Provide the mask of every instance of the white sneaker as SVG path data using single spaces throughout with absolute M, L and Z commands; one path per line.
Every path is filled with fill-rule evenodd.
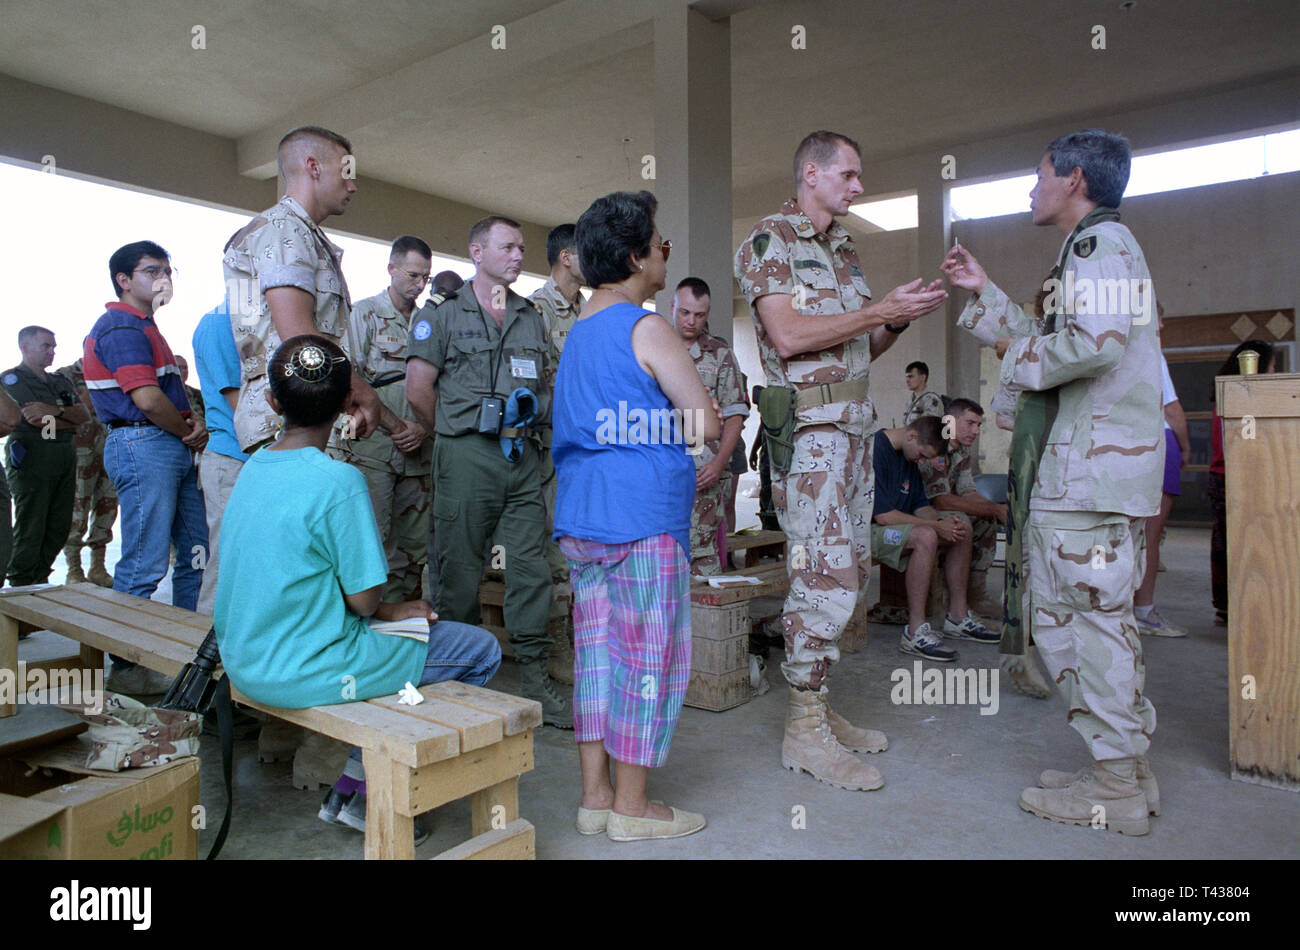
M 954 662 L 958 655 L 956 650 L 943 646 L 941 638 L 933 632 L 930 624 L 926 622 L 919 627 L 915 634 L 910 633 L 910 626 L 905 625 L 900 641 L 899 651 L 938 662 Z
M 1189 634 L 1187 630 L 1163 618 L 1157 609 L 1153 608 L 1145 620 L 1135 615 L 1136 622 L 1140 633 L 1156 636 L 1167 637 L 1185 637 Z

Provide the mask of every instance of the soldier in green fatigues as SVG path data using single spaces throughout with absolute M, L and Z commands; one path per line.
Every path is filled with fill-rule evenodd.
M 12 501 L 7 479 L 5 475 L 3 465 L 0 465 L 0 588 L 4 585 L 5 578 L 12 553 L 13 540 L 12 529 Z M 0 437 L 10 435 L 22 420 L 19 408 L 3 389 L 0 389 Z
M 433 512 L 440 584 L 434 608 L 443 619 L 477 624 L 481 617 L 479 593 L 486 544 L 494 539 L 493 559 L 505 572 L 504 618 L 519 669 L 522 695 L 542 703 L 544 723 L 572 729 L 571 701 L 556 690 L 545 668 L 551 644 L 547 630 L 552 581 L 545 554 L 545 512 L 541 484 L 539 428 L 550 424 L 549 343 L 543 318 L 532 303 L 508 289 L 523 267 L 523 236 L 517 222 L 494 215 L 473 225 L 468 248 L 477 270 L 474 279 L 453 298 L 432 297 L 413 318 L 407 358 L 406 396 L 422 425 L 435 431 Z M 520 388 L 531 394 L 536 409 L 529 424 L 513 418 Z
M 1141 835 L 1149 831 L 1148 814 L 1159 814 L 1159 791 L 1146 759 L 1156 720 L 1155 709 L 1143 693 L 1146 669 L 1132 605 L 1145 563 L 1144 519 L 1159 512 L 1165 445 L 1160 377 L 1151 373 L 1161 357 L 1153 290 L 1143 251 L 1116 211 L 1128 181 L 1132 153 L 1126 139 L 1094 128 L 1057 138 L 1044 151 L 1030 199 L 1033 223 L 1054 226 L 1066 236 L 1053 271 L 1043 285 L 1042 315 L 1037 319 L 1016 306 L 966 250 L 955 244 L 941 266 L 951 283 L 974 294 L 957 323 L 996 351 L 1001 364 L 1000 384 L 1019 396 L 1009 468 L 1007 586 L 1002 653 L 1020 653 L 1028 630 L 1066 702 L 1069 723 L 1087 743 L 1093 763 L 1077 772 L 1046 770 L 1018 799 L 1022 809 L 1055 821 Z
M 399 603 L 415 599 L 426 560 L 429 534 L 433 442 L 407 405 L 404 386 L 409 326 L 416 299 L 430 279 L 432 252 L 426 243 L 415 236 L 401 236 L 393 243 L 388 266 L 390 286 L 379 294 L 356 303 L 349 318 L 350 351 L 363 378 L 375 388 L 383 405 L 404 424 L 392 433 L 379 430 L 364 439 L 342 441 L 342 457 L 364 474 L 385 550 L 389 572 L 382 596 L 384 601 Z
M 8 483 L 13 495 L 15 525 L 12 558 L 9 567 L 9 581 L 13 586 L 46 583 L 52 566 L 67 537 L 72 518 L 75 482 L 76 454 L 72 440 L 73 430 L 89 418 L 71 385 L 61 376 L 44 372 L 53 363 L 56 344 L 52 331 L 31 325 L 17 334 L 24 362 L 0 375 L 5 392 L 19 407 L 23 419 L 10 436 L 7 443 Z

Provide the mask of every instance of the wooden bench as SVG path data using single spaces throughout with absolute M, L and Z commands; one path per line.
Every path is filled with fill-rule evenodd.
M 726 538 L 726 546 L 729 554 L 745 551 L 747 564 L 755 565 L 762 560 L 769 559 L 785 560 L 786 554 L 786 537 L 783 532 L 754 528 L 728 534 Z
M 535 702 L 456 682 L 420 687 L 426 701 L 416 706 L 399 705 L 395 695 L 366 701 L 292 710 L 263 705 L 231 689 L 234 700 L 273 716 L 362 749 L 367 782 L 366 859 L 413 858 L 413 817 L 466 795 L 471 798 L 471 838 L 438 858 L 534 858 L 536 849 L 533 825 L 518 816 L 518 776 L 534 767 L 532 730 L 541 724 L 541 706 Z M 106 651 L 174 677 L 192 658 L 210 626 L 210 619 L 193 612 L 84 583 L 0 595 L 0 668 L 16 669 L 17 637 L 22 628 L 51 630 L 80 643 L 82 662 L 89 668 L 102 668 Z

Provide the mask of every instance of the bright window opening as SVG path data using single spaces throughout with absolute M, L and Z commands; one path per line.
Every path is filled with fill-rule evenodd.
M 158 325 L 174 352 L 190 357 L 192 333 L 200 318 L 225 298 L 221 252 L 228 238 L 248 221 L 250 215 L 58 173 L 40 171 L 0 160 L 0 191 L 7 195 L 6 227 L 0 230 L 0 254 L 8 273 L 28 276 L 37 295 L 37 307 L 28 316 L 5 321 L 13 332 L 0 339 L 0 369 L 20 362 L 15 331 L 26 323 L 37 323 L 54 331 L 58 348 L 54 367 L 70 364 L 79 357 L 83 339 L 112 297 L 108 258 L 120 246 L 138 240 L 153 240 L 169 252 L 176 275 L 173 300 L 158 312 Z M 325 228 L 332 241 L 344 249 L 343 269 L 354 302 L 387 288 L 389 243 L 339 233 L 335 228 L 347 224 L 347 215 L 327 220 Z M 466 259 L 434 254 L 432 272 L 452 269 L 468 280 L 475 270 Z M 511 289 L 526 297 L 544 282 L 542 278 L 522 273 Z
M 1125 198 L 1300 171 L 1300 128 L 1200 146 L 1167 150 L 1134 156 Z M 1029 193 L 1035 182 L 1035 175 L 1025 175 L 951 188 L 950 207 L 955 220 L 992 217 L 1029 211 Z
M 905 230 L 918 227 L 918 202 L 916 194 L 902 196 L 874 199 L 852 205 L 850 211 L 867 222 L 885 231 Z

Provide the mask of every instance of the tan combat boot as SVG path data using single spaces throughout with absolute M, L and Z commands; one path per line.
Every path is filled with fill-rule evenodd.
M 91 548 L 91 566 L 88 576 L 90 582 L 105 588 L 112 588 L 114 581 L 113 575 L 107 571 L 105 563 L 105 548 Z
M 1101 828 L 1122 834 L 1139 836 L 1149 833 L 1148 803 L 1136 778 L 1137 759 L 1097 761 L 1079 780 L 1063 788 L 1046 789 L 1037 787 L 1024 789 L 1019 799 L 1020 807 L 1029 812 L 1056 822 Z
M 1040 670 L 1037 662 L 1033 655 L 1028 653 L 1020 655 L 1001 655 L 1001 672 L 1007 676 L 1016 691 L 1032 698 L 1045 699 L 1052 694 L 1053 686 Z
M 857 727 L 833 711 L 827 703 L 826 710 L 826 719 L 832 733 L 840 745 L 852 752 L 873 753 L 884 752 L 888 747 L 888 742 L 884 733 L 877 730 Z
M 1143 756 L 1137 759 L 1136 778 L 1147 801 L 1149 815 L 1160 816 L 1160 800 L 1157 782 L 1150 770 L 1147 757 Z M 1055 770 L 1046 770 L 1041 773 L 1038 780 L 1039 787 L 1049 789 L 1063 788 L 1081 779 L 1092 771 L 1091 767 L 1085 767 L 1073 773 Z
M 981 571 L 971 570 L 969 577 L 967 600 L 968 607 L 982 618 L 991 621 L 996 624 L 1001 621 L 1003 614 L 1003 606 L 1001 601 L 990 596 L 987 589 L 987 571 Z
M 834 786 L 851 790 L 874 790 L 883 786 L 884 780 L 878 770 L 859 761 L 837 741 L 828 722 L 824 689 L 819 691 L 791 689 L 786 728 L 782 746 L 782 764 L 784 768 L 806 772 L 821 781 Z
M 69 548 L 64 551 L 68 567 L 66 579 L 65 583 L 84 583 L 88 580 L 84 574 L 80 558 L 80 551 Z

